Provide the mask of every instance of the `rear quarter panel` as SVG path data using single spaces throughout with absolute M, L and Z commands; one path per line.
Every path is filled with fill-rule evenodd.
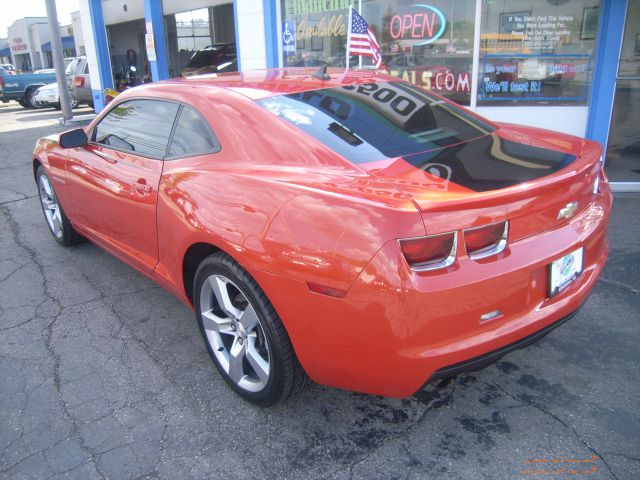
M 205 242 L 224 250 L 247 268 L 261 270 L 346 291 L 379 248 L 391 238 L 418 236 L 425 233 L 419 213 L 410 200 L 385 182 L 374 179 L 302 133 L 239 95 L 227 93 L 223 98 L 196 96 L 184 98 L 206 116 L 222 146 L 222 150 L 214 154 L 165 162 L 159 190 L 158 221 L 160 260 L 158 271 L 165 276 L 164 281 L 182 290 L 182 263 L 185 251 L 194 243 Z

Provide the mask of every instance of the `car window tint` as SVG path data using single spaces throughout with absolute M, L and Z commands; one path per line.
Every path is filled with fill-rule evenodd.
M 179 105 L 175 103 L 152 100 L 133 100 L 120 104 L 111 110 L 100 122 L 95 129 L 93 138 L 95 142 L 118 149 L 132 151 L 140 155 L 164 158 L 173 124 Z
M 213 134 L 207 122 L 198 111 L 188 106 L 184 106 L 177 123 L 169 151 L 169 157 L 177 157 L 216 152 L 220 149 L 219 143 Z
M 356 85 L 350 85 L 276 96 L 256 101 L 259 105 L 311 135 L 324 144 L 354 163 L 362 163 L 401 156 L 405 157 L 446 147 L 486 135 L 493 131 L 492 127 L 455 106 L 445 102 L 438 97 L 413 85 L 403 82 L 382 82 Z

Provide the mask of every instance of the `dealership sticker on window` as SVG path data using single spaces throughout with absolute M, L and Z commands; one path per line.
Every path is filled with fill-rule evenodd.
M 582 247 L 551 263 L 549 267 L 549 296 L 552 297 L 563 291 L 566 288 L 579 276 L 582 271 L 583 261 L 583 249 Z

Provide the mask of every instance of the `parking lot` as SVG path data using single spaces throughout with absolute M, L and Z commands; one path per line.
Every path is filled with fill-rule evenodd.
M 603 277 L 577 316 L 529 348 L 514 352 L 486 369 L 433 385 L 409 399 L 381 398 L 312 385 L 286 404 L 264 410 L 238 400 L 215 370 L 204 347 L 192 311 L 143 276 L 88 242 L 66 250 L 58 245 L 47 230 L 36 193 L 31 162 L 35 139 L 64 129 L 55 122 L 61 113 L 50 110 L 27 111 L 14 103 L 0 104 L 0 479 L 91 478 L 221 478 L 344 479 L 348 478 L 529 479 L 544 478 L 637 479 L 640 471 L 640 235 L 640 194 L 616 194 L 610 233 L 611 253 Z

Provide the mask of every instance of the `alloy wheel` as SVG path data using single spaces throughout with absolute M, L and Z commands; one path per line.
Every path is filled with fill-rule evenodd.
M 202 284 L 200 292 L 200 309 L 205 335 L 218 364 L 236 386 L 248 392 L 259 392 L 265 388 L 270 378 L 271 366 L 269 347 L 261 322 L 254 307 L 243 292 L 228 278 L 222 275 L 211 275 Z
M 56 238 L 61 238 L 63 234 L 63 226 L 60 206 L 54 191 L 48 179 L 45 175 L 40 175 L 38 183 L 40 200 L 42 204 L 45 216 L 50 229 Z

